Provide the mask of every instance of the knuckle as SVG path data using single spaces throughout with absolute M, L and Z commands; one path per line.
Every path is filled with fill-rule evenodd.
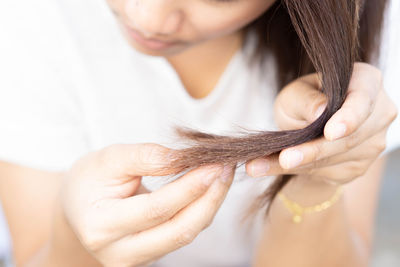
M 354 174 L 350 174 L 344 177 L 345 178 L 340 179 L 339 183 L 342 184 L 346 184 L 351 182 L 357 178 L 360 177 Z
M 359 140 L 360 138 L 356 135 L 358 134 L 350 134 L 350 135 L 346 137 L 344 144 L 345 145 L 345 149 L 348 151 L 352 149 L 359 144 L 360 140 Z
M 346 184 L 353 181 L 354 180 L 360 176 L 356 173 L 355 173 L 349 169 L 347 169 L 343 171 L 343 174 L 338 180 L 337 175 L 333 174 L 332 173 L 332 177 L 337 180 L 340 184 Z
M 309 176 L 314 177 L 318 177 L 319 175 L 318 169 L 316 168 L 314 164 L 313 165 L 309 170 L 308 172 Z
M 387 139 L 383 138 L 378 142 L 377 142 L 375 146 L 377 154 L 379 154 L 383 152 L 386 149 L 387 145 L 386 140 Z
M 383 75 L 382 71 L 378 68 L 374 66 L 369 64 L 369 68 L 370 68 L 379 85 L 382 86 L 383 82 Z
M 387 112 L 389 121 L 392 122 L 395 120 L 398 115 L 398 110 L 395 104 L 391 101 L 390 107 L 389 107 Z
M 101 217 L 94 214 L 87 214 L 85 218 L 82 219 L 77 228 L 77 235 L 82 244 L 89 250 L 93 252 L 99 251 L 109 240 L 109 236 L 105 230 L 104 232 L 104 221 Z
M 320 166 L 319 167 L 319 162 L 317 161 L 312 161 L 310 164 L 310 168 L 311 168 L 309 172 L 310 175 L 315 175 L 316 171 Z
M 202 230 L 206 229 L 207 228 L 213 223 L 215 216 L 216 212 L 217 212 L 215 208 L 212 208 L 204 207 L 201 213 L 200 211 L 200 214 L 202 214 L 203 222 Z
M 351 180 L 359 177 L 364 175 L 366 172 L 367 168 L 363 162 L 358 161 L 354 161 L 350 163 L 348 167 L 348 178 Z
M 375 76 L 375 78 L 379 85 L 383 83 L 383 76 L 382 71 L 378 68 L 370 64 L 366 64 L 365 62 L 366 69 L 371 76 L 371 73 L 374 78 Z
M 374 104 L 374 100 L 368 92 L 369 91 L 360 90 L 353 93 L 357 94 L 357 97 L 360 102 L 360 103 L 364 103 L 368 108 L 367 107 L 367 111 L 371 113 L 372 112 L 372 108 Z M 367 84 L 365 84 L 365 87 L 370 86 Z
M 367 75 L 370 76 L 372 75 L 373 76 L 379 81 L 383 80 L 383 75 L 380 69 L 376 67 L 373 65 L 363 62 L 358 62 L 354 64 L 354 70 L 355 72 L 362 71 Z
M 367 92 L 363 91 L 355 91 L 357 92 L 352 92 L 354 97 L 358 103 L 358 105 L 351 106 L 347 105 L 347 106 L 342 108 L 346 114 L 343 119 L 349 127 L 355 130 L 355 128 L 364 122 L 373 111 L 374 109 L 375 102 Z
M 385 150 L 387 145 L 386 138 L 386 131 L 382 131 L 377 135 L 370 139 L 369 141 L 365 142 L 366 144 L 365 148 L 362 150 L 366 150 L 365 151 L 364 155 L 365 159 L 375 158 Z
M 203 227 L 203 231 L 204 230 L 211 226 L 214 220 L 214 217 L 212 217 L 208 220 L 207 220 Z
M 95 230 L 89 228 L 91 227 L 84 227 L 87 228 L 80 233 L 80 238 L 81 242 L 89 251 L 96 252 L 102 248 L 104 243 L 104 238 Z
M 311 163 L 315 164 L 317 163 L 316 161 L 321 159 L 323 154 L 323 151 L 322 144 L 316 142 L 312 147 L 311 159 L 313 162 Z
M 312 162 L 311 166 L 313 170 L 326 166 L 327 166 L 331 165 L 329 164 L 331 160 L 332 159 L 328 157 L 326 158 L 322 158 L 316 161 Z
M 332 169 L 328 167 L 327 168 L 315 169 L 310 170 L 309 175 L 315 179 L 322 179 L 320 180 L 326 179 L 333 180 L 337 179 L 337 175 L 332 175 L 333 173 Z
M 201 181 L 194 183 L 193 183 L 189 185 L 187 191 L 188 189 L 188 195 L 193 196 L 197 196 L 202 193 L 206 191 L 209 187 L 209 186 L 200 179 L 199 180 Z
M 313 178 L 318 180 L 325 181 L 336 184 L 340 184 L 344 183 L 344 182 L 341 176 L 340 179 L 337 174 L 337 170 L 334 170 L 336 169 L 331 167 L 327 167 L 325 168 L 319 169 L 314 172 Z
M 96 237 L 90 234 L 86 234 L 88 233 L 85 234 L 81 236 L 81 241 L 84 246 L 90 251 L 96 251 L 99 249 L 100 245 L 100 243 L 98 239 L 96 239 Z
M 218 192 L 220 193 L 217 193 L 211 197 L 210 198 L 207 206 L 208 208 L 206 209 L 210 212 L 216 211 L 219 207 L 225 195 L 223 192 Z
M 194 230 L 186 226 L 179 229 L 179 233 L 175 236 L 175 241 L 174 239 L 175 244 L 179 247 L 182 247 L 188 245 L 193 242 L 197 235 L 197 232 Z

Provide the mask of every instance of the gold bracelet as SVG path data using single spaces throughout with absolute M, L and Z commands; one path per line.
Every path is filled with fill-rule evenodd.
M 342 192 L 342 186 L 339 186 L 333 196 L 328 200 L 316 205 L 307 207 L 304 207 L 297 203 L 288 199 L 282 192 L 278 193 L 278 196 L 285 206 L 293 215 L 292 219 L 294 223 L 298 224 L 298 223 L 302 222 L 302 218 L 303 214 L 313 213 L 322 211 L 327 209 L 333 205 L 339 198 Z

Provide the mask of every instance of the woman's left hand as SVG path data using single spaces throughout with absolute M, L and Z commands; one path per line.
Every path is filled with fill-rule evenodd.
M 379 70 L 372 66 L 364 63 L 356 63 L 354 69 L 350 83 L 347 97 L 342 107 L 328 121 L 324 129 L 324 136 L 306 143 L 285 149 L 278 154 L 271 155 L 265 158 L 254 159 L 246 164 L 246 170 L 249 175 L 255 177 L 285 174 L 298 174 L 339 184 L 346 183 L 365 174 L 369 167 L 386 147 L 386 133 L 390 124 L 397 116 L 397 108 L 385 92 L 383 88 L 382 76 Z M 321 85 L 317 74 L 311 74 L 300 78 L 286 86 L 279 94 L 275 102 L 275 119 L 279 129 L 286 130 L 303 128 L 315 120 L 324 110 L 326 98 L 320 89 Z

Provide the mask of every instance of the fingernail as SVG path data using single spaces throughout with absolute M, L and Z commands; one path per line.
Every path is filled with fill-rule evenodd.
M 232 177 L 233 171 L 233 167 L 229 165 L 225 165 L 221 175 L 220 178 L 223 183 L 229 183 Z
M 317 109 L 315 113 L 315 119 L 319 118 L 322 114 L 326 108 L 326 104 L 321 104 L 323 105 L 320 105 Z
M 214 166 L 210 168 L 206 168 L 205 173 L 203 177 L 203 183 L 208 186 L 209 186 L 220 176 L 223 171 L 224 170 L 220 167 L 222 166 Z
M 290 169 L 298 166 L 302 162 L 304 158 L 304 154 L 301 151 L 297 150 L 288 150 L 284 152 L 283 159 L 283 164 L 285 169 Z
M 336 140 L 344 136 L 346 132 L 347 128 L 345 124 L 341 123 L 336 123 L 338 124 L 334 124 L 328 129 L 327 134 L 327 138 L 332 141 L 335 140 Z
M 250 164 L 250 168 L 251 174 L 253 177 L 259 177 L 266 176 L 268 171 L 270 170 L 270 165 L 268 160 L 264 159 L 256 159 Z

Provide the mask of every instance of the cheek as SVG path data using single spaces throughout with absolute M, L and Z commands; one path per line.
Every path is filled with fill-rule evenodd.
M 205 10 L 200 13 L 198 8 L 196 12 L 188 13 L 188 22 L 195 30 L 199 35 L 199 39 L 207 39 L 229 34 L 242 29 L 244 27 L 262 15 L 276 0 L 251 0 L 253 1 L 244 0 L 242 4 L 235 4 L 235 6 L 209 10 Z

